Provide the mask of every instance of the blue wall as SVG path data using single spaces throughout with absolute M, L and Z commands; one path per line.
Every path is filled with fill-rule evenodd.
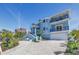
M 48 21 L 51 19 L 47 19 L 49 20 L 45 22 L 39 24 L 39 29 L 43 30 L 45 32 L 50 33 L 48 32 L 53 32 L 57 31 L 56 26 L 62 25 L 63 26 L 62 31 L 67 30 L 69 30 L 69 27 L 68 20 L 60 22 L 61 23 L 52 24 Z M 31 31 L 34 35 L 35 33 L 35 29 L 33 28 L 32 27 Z M 38 26 L 38 25 L 37 24 L 37 26 Z
M 58 25 L 62 25 L 63 27 L 62 31 L 65 30 L 69 30 L 68 20 L 65 21 L 60 23 L 59 23 L 52 25 L 51 24 L 50 32 L 57 31 L 56 26 Z

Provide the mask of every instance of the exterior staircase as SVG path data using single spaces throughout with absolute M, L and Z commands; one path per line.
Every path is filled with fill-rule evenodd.
M 35 39 L 38 40 L 37 36 L 29 33 L 29 34 L 26 35 L 22 38 L 27 41 L 31 41 Z

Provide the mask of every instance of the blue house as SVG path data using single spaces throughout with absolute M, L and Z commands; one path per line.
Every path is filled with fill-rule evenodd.
M 43 31 L 43 36 L 42 34 L 43 38 L 48 39 L 55 39 L 59 40 L 57 39 L 61 40 L 59 39 L 63 40 L 67 40 L 68 38 L 68 34 L 69 26 L 68 22 L 70 18 L 69 15 L 69 11 L 67 11 L 69 10 L 65 11 L 54 16 L 47 17 L 38 21 L 38 23 L 34 24 L 32 24 L 31 31 L 32 34 L 36 35 L 36 31 L 39 29 Z

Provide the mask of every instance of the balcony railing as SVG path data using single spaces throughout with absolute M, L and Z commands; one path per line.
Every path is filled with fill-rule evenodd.
M 69 14 L 65 14 L 61 16 L 60 14 L 60 16 L 52 17 L 50 21 L 50 23 L 53 22 L 63 20 L 67 18 L 69 18 Z

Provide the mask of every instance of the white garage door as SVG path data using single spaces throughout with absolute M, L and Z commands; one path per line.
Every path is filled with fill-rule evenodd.
M 58 31 L 56 32 L 51 32 L 50 38 L 53 39 L 58 39 L 61 40 L 59 39 L 63 40 L 67 40 L 68 38 L 68 31 Z

